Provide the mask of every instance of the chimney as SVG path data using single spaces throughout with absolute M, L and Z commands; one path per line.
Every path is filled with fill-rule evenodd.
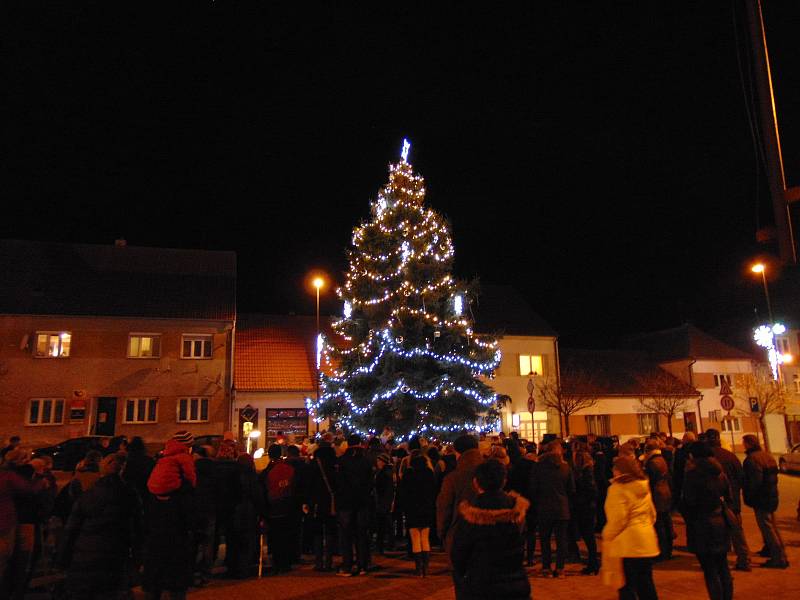
M 116 239 L 114 243 L 115 247 L 126 247 L 128 242 L 124 239 Z

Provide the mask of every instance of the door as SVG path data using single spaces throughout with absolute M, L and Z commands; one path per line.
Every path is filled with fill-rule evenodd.
M 98 397 L 97 402 L 95 425 L 95 435 L 115 436 L 115 430 L 117 397 Z
M 684 417 L 685 431 L 690 432 L 697 432 L 697 417 L 695 412 L 684 412 Z

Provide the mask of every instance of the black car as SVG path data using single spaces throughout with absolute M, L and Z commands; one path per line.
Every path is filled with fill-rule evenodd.
M 38 448 L 33 451 L 33 457 L 50 456 L 53 461 L 53 469 L 61 471 L 73 471 L 77 465 L 86 455 L 91 450 L 97 450 L 104 454 L 116 452 L 119 448 L 123 440 L 127 439 L 123 436 L 111 437 L 107 436 L 84 436 L 66 440 L 56 445 Z M 103 448 L 101 442 L 104 438 L 110 440 L 108 448 Z

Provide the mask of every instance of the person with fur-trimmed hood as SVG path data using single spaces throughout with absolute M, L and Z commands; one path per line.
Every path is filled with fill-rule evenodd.
M 524 543 L 523 532 L 529 501 L 515 492 L 503 493 L 506 477 L 506 469 L 499 461 L 490 460 L 476 467 L 473 485 L 478 495 L 472 502 L 462 501 L 459 505 L 460 524 L 454 533 L 451 554 L 454 576 L 460 583 L 456 587 L 456 600 L 484 599 L 490 597 L 502 598 L 506 600 L 530 600 L 530 585 L 523 566 Z

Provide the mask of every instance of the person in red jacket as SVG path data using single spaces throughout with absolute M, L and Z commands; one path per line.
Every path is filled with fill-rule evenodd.
M 185 482 L 193 488 L 196 487 L 196 475 L 194 462 L 191 456 L 191 449 L 194 439 L 191 433 L 184 431 L 179 431 L 166 444 L 163 456 L 156 464 L 147 482 L 148 489 L 154 496 L 167 496 L 179 490 Z

